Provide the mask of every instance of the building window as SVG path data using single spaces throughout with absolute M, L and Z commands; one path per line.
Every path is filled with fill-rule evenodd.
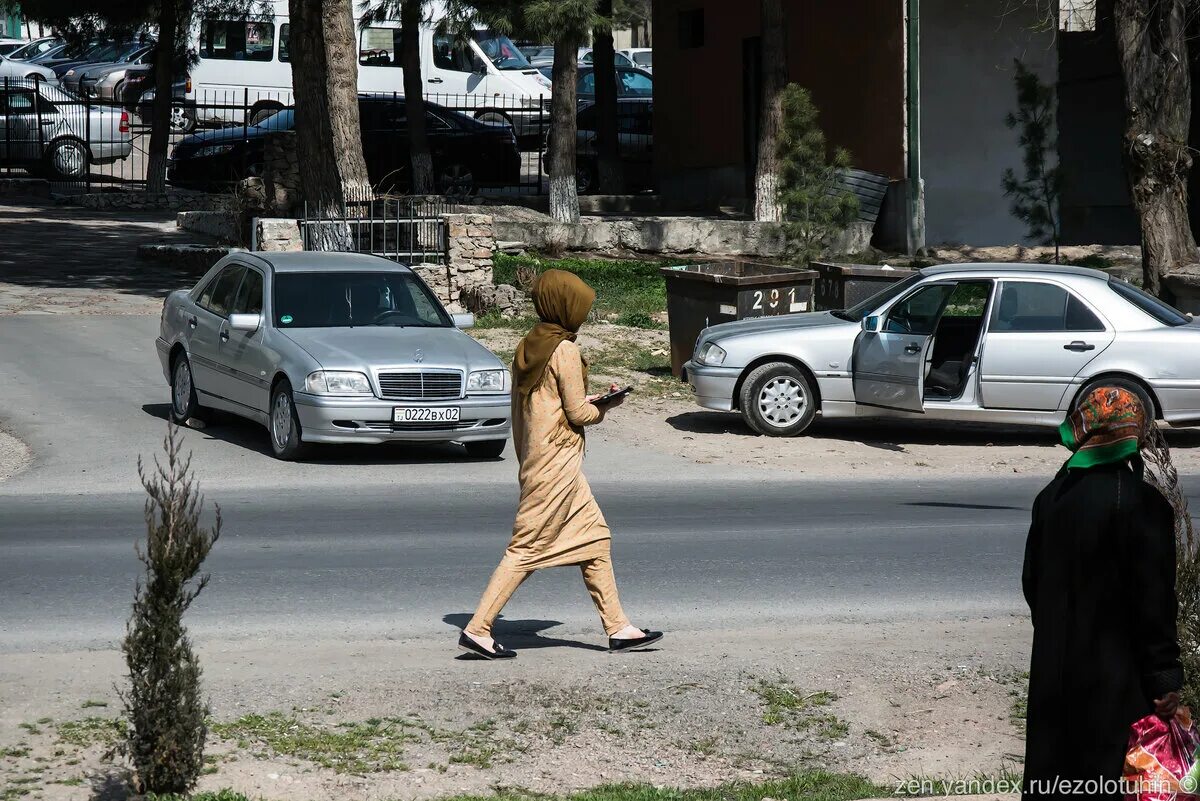
M 1096 27 L 1097 0 L 1060 0 L 1058 26 L 1061 31 L 1067 32 L 1094 31 Z
M 680 11 L 678 17 L 679 46 L 681 49 L 698 48 L 704 45 L 705 32 L 704 27 L 704 12 L 703 8 Z

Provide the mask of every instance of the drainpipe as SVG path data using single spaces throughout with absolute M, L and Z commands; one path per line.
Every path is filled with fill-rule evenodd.
M 925 246 L 925 223 L 924 190 L 921 168 L 920 39 L 920 0 L 907 0 L 906 38 L 907 48 L 906 138 L 907 150 L 907 242 L 909 254 L 914 254 Z

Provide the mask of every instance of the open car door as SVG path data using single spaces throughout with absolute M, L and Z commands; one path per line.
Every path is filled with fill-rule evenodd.
M 852 365 L 854 395 L 857 404 L 923 413 L 924 380 L 926 356 L 940 316 L 955 287 L 954 282 L 923 285 L 896 303 L 881 317 L 871 316 L 864 319 L 862 331 L 855 340 Z

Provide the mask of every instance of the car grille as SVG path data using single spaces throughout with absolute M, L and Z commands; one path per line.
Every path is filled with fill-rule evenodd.
M 424 370 L 426 371 L 382 372 L 377 375 L 381 397 L 391 399 L 434 400 L 456 399 L 463 396 L 463 372 L 448 370 L 438 371 Z

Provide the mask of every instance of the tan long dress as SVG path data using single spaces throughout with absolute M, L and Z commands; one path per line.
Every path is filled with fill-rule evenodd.
M 519 462 L 520 501 L 504 562 L 513 569 L 524 570 L 581 563 L 609 554 L 611 533 L 582 470 L 585 451 L 584 426 L 600 422 L 604 412 L 586 400 L 579 347 L 567 339 L 557 346 L 550 360 L 545 378 L 524 403 L 519 393 L 513 393 L 512 419 L 514 444 Z

